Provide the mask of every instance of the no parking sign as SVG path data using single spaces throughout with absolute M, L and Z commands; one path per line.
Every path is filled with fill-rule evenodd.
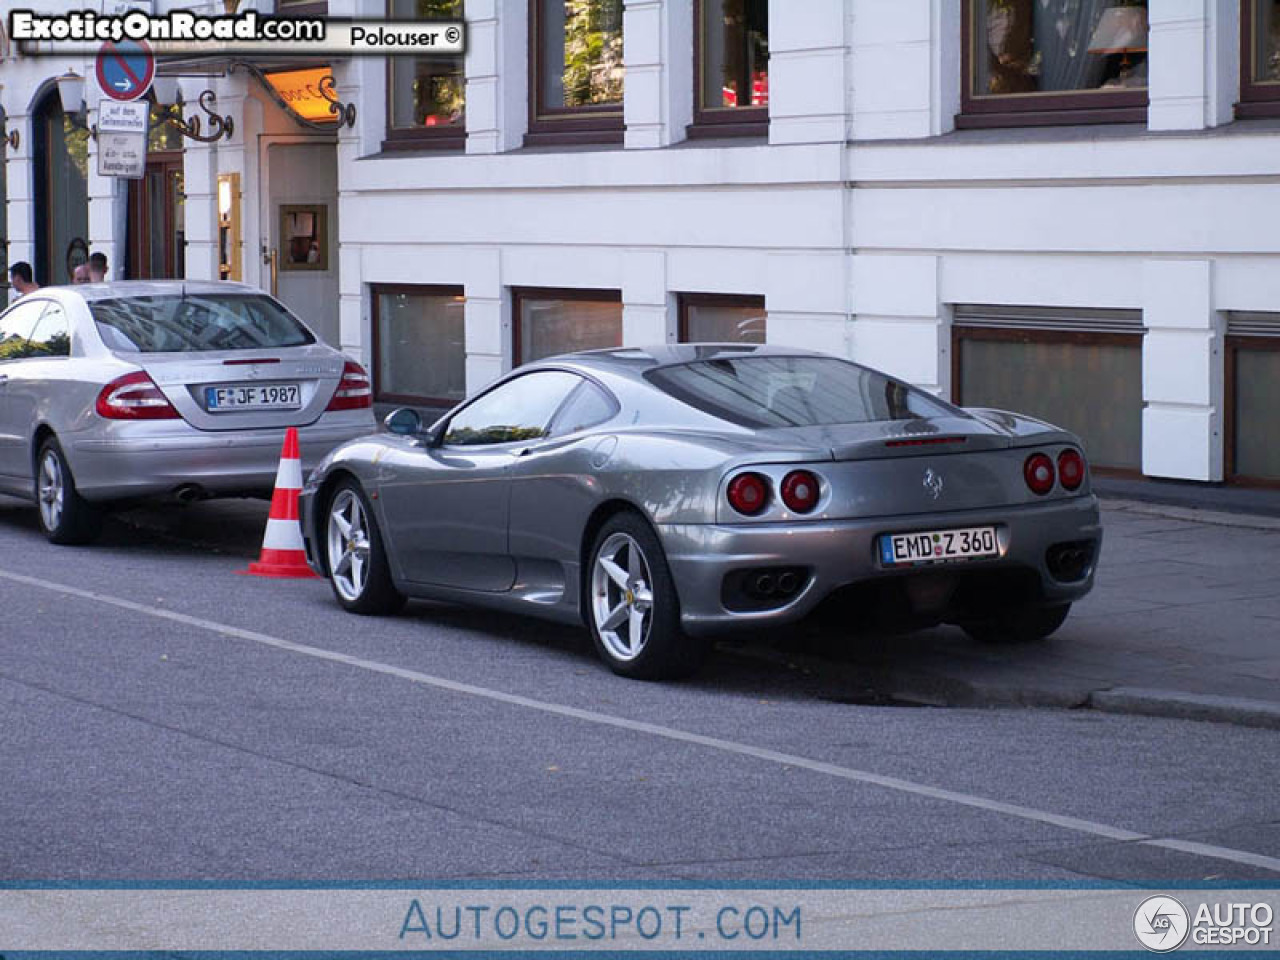
M 95 72 L 98 84 L 105 96 L 117 101 L 132 101 L 142 98 L 150 88 L 155 74 L 155 62 L 152 48 L 143 40 L 124 40 L 119 42 L 107 41 L 101 47 L 95 61 Z

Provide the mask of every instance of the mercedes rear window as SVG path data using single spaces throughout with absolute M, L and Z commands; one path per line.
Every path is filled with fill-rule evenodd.
M 645 375 L 654 385 L 675 398 L 717 418 L 756 429 L 903 420 L 957 415 L 957 410 L 926 393 L 878 372 L 833 358 L 759 355 L 733 358 L 722 357 L 650 370 Z
M 90 302 L 90 307 L 103 341 L 111 350 L 144 353 L 254 350 L 299 346 L 314 343 L 314 337 L 289 313 L 265 296 L 221 294 L 174 295 L 136 296 Z

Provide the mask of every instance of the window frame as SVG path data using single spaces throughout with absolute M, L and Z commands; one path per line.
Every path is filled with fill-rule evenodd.
M 524 146 L 602 144 L 619 145 L 624 142 L 625 126 L 623 101 L 616 106 L 600 105 L 566 108 L 547 108 L 543 106 L 541 78 L 547 73 L 543 58 L 541 0 L 529 0 L 528 99 L 528 130 L 524 138 Z M 625 98 L 625 62 L 624 58 L 624 102 Z
M 516 373 L 492 384 L 480 393 L 460 404 L 441 422 L 439 430 L 440 440 L 438 446 L 456 450 L 481 448 L 488 449 L 522 444 L 527 445 L 552 439 L 549 432 L 556 419 L 569 401 L 577 392 L 586 378 L 578 371 L 560 366 L 548 366 Z M 576 377 L 579 382 L 573 385 L 552 411 L 543 425 L 543 433 L 541 437 L 499 441 L 481 444 L 449 444 L 447 438 L 454 420 L 476 404 L 500 390 L 522 379 L 544 373 L 561 373 Z
M 977 18 L 982 11 L 983 0 L 963 0 L 961 34 L 961 108 L 955 119 L 957 129 L 1128 123 L 1145 123 L 1148 115 L 1149 89 L 1112 90 L 994 95 L 977 95 L 973 93 L 976 76 L 975 44 L 982 33 L 978 28 Z
M 962 340 L 975 340 L 1022 343 L 1026 344 L 1043 343 L 1070 344 L 1080 346 L 1095 346 L 1108 345 L 1144 349 L 1145 329 L 1123 332 L 1084 330 L 1043 329 L 1023 327 L 993 327 L 967 326 L 962 323 L 953 323 L 951 333 L 951 385 L 949 403 L 962 409 L 966 406 L 963 394 L 962 355 Z M 1132 479 L 1143 479 L 1141 468 L 1099 466 L 1090 461 L 1088 467 L 1092 474 Z
M 1236 486 L 1269 489 L 1280 489 L 1280 480 L 1237 473 L 1237 448 L 1239 421 L 1238 402 L 1238 354 L 1240 350 L 1280 352 L 1280 337 L 1228 333 L 1224 339 L 1224 384 L 1223 451 L 1224 481 Z
M 570 288 L 512 287 L 512 368 L 520 367 L 527 362 L 538 362 L 524 360 L 522 356 L 523 323 L 522 316 L 522 305 L 525 300 L 549 299 L 553 300 L 622 303 L 622 295 L 621 290 Z
M 437 151 L 464 150 L 467 138 L 466 119 L 466 87 L 465 56 L 460 54 L 458 58 L 461 63 L 464 93 L 463 122 L 444 126 L 400 128 L 394 127 L 393 105 L 394 65 L 398 59 L 412 63 L 414 56 L 401 57 L 385 56 L 385 73 L 386 86 L 385 101 L 385 136 L 381 144 L 382 152 L 433 150 Z M 387 0 L 384 8 L 386 19 L 395 19 L 392 6 L 393 0 Z M 465 19 L 465 7 L 461 15 Z
M 1280 81 L 1262 82 L 1255 80 L 1256 28 L 1261 10 L 1258 0 L 1244 0 L 1241 7 L 1240 100 L 1235 107 L 1236 116 L 1242 118 L 1280 116 Z
M 617 416 L 621 411 L 621 404 L 613 393 L 601 383 L 589 375 L 575 371 L 583 380 L 565 399 L 547 424 L 547 432 L 544 439 L 555 440 L 571 438 L 608 422 Z M 595 389 L 606 399 L 611 411 L 604 417 L 570 431 L 557 432 L 557 425 L 578 395 Z
M 275 16 L 293 18 L 328 17 L 329 0 L 285 0 L 276 0 L 275 9 Z
M 380 388 L 382 347 L 380 298 L 384 294 L 405 294 L 422 296 L 465 297 L 465 288 L 461 285 L 428 285 L 371 283 L 372 310 L 371 314 L 372 324 L 371 338 L 372 358 L 371 385 L 374 402 L 421 407 L 452 409 L 467 401 L 465 397 L 461 401 L 448 398 L 418 396 L 383 392 Z M 466 354 L 464 341 L 464 366 Z
M 766 344 L 767 342 L 767 304 L 765 295 L 740 294 L 687 293 L 677 293 L 677 343 L 691 343 L 700 342 L 689 339 L 689 308 L 701 306 L 705 307 L 758 308 L 766 314 Z M 746 344 L 752 341 L 741 341 Z
M 704 44 L 706 37 L 704 33 L 704 7 L 707 0 L 693 0 L 693 122 L 687 126 L 686 134 L 691 139 L 726 137 L 756 137 L 767 136 L 769 127 L 769 107 L 705 108 L 702 103 L 704 88 L 703 82 L 705 65 Z

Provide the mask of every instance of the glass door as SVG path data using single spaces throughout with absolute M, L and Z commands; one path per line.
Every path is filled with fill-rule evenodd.
M 129 257 L 126 274 L 132 279 L 179 278 L 185 274 L 184 196 L 182 154 L 178 152 L 149 155 L 144 178 L 130 183 Z

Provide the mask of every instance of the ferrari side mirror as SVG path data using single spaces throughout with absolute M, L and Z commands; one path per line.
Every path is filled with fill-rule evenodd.
M 414 436 L 422 433 L 422 422 L 418 413 L 410 408 L 398 408 L 390 413 L 384 420 L 385 427 L 391 433 L 402 436 Z

